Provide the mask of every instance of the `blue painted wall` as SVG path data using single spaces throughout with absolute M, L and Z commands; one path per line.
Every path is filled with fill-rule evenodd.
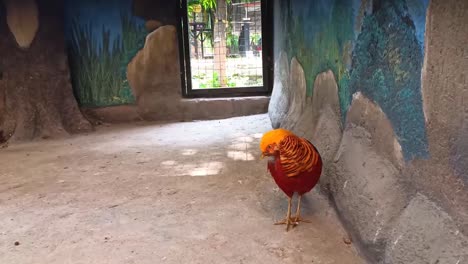
M 308 95 L 312 95 L 313 83 L 318 73 L 331 69 L 337 78 L 342 116 L 345 117 L 354 93 L 360 91 L 380 106 L 392 123 L 402 148 L 406 160 L 428 157 L 426 130 L 422 106 L 421 83 L 421 72 L 424 54 L 425 19 L 428 0 L 376 0 L 372 1 L 360 0 L 280 0 L 275 0 L 275 57 L 282 50 L 288 54 L 289 58 L 297 57 L 304 69 L 307 83 Z

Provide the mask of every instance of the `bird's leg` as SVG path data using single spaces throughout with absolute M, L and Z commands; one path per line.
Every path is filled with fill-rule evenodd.
M 286 219 L 283 220 L 279 222 L 275 223 L 275 225 L 279 225 L 286 224 L 286 231 L 289 231 L 289 227 L 294 224 L 291 218 L 291 213 L 292 201 L 292 197 L 288 197 L 288 209 Z
M 296 211 L 296 215 L 294 219 L 293 225 L 294 227 L 299 224 L 299 222 L 311 223 L 311 221 L 307 220 L 301 218 L 300 213 L 301 201 L 302 195 L 299 195 L 298 198 L 298 202 Z

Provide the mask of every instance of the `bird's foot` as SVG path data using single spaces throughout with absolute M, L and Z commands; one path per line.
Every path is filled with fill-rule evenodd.
M 274 223 L 274 225 L 287 225 L 287 230 L 286 228 L 287 232 L 291 226 L 293 228 L 296 227 L 301 222 L 308 223 L 312 223 L 312 221 L 304 219 L 303 218 L 299 216 L 300 217 L 290 217 L 289 220 L 285 219 L 282 220 L 278 222 Z
M 300 224 L 298 223 L 301 222 L 308 223 L 312 223 L 312 221 L 301 218 L 303 217 L 297 216 L 295 217 L 291 217 L 291 218 L 295 224 L 296 225 Z
M 275 222 L 274 225 L 281 225 L 286 224 L 288 223 L 287 219 L 284 219 L 278 222 Z M 291 225 L 294 221 L 294 218 L 292 217 L 289 218 L 289 222 Z
M 287 218 L 273 224 L 276 225 L 286 225 L 286 231 L 289 231 L 289 228 L 292 226 L 293 227 L 298 224 L 294 221 L 295 219 L 291 217 L 288 220 Z

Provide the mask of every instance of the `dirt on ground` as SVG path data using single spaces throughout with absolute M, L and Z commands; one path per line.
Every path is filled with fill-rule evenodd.
M 285 232 L 285 226 L 276 226 L 272 223 L 285 217 L 287 205 L 286 197 L 277 187 L 266 169 L 266 161 L 259 159 L 258 141 L 263 133 L 272 128 L 266 115 L 253 116 L 211 121 L 163 124 L 139 123 L 124 125 L 100 126 L 95 133 L 55 140 L 45 140 L 13 145 L 0 151 L 0 264 L 103 263 L 331 263 L 365 263 L 357 254 L 326 198 L 314 190 L 303 198 L 303 216 L 313 222 L 301 224 L 289 232 Z

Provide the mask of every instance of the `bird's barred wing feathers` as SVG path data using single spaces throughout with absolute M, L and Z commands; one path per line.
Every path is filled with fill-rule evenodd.
M 307 140 L 296 136 L 291 135 L 286 137 L 281 141 L 279 145 L 280 159 L 281 164 L 285 174 L 289 177 L 293 177 L 298 175 L 303 172 L 307 172 L 312 170 L 319 160 L 320 157 L 314 146 Z

